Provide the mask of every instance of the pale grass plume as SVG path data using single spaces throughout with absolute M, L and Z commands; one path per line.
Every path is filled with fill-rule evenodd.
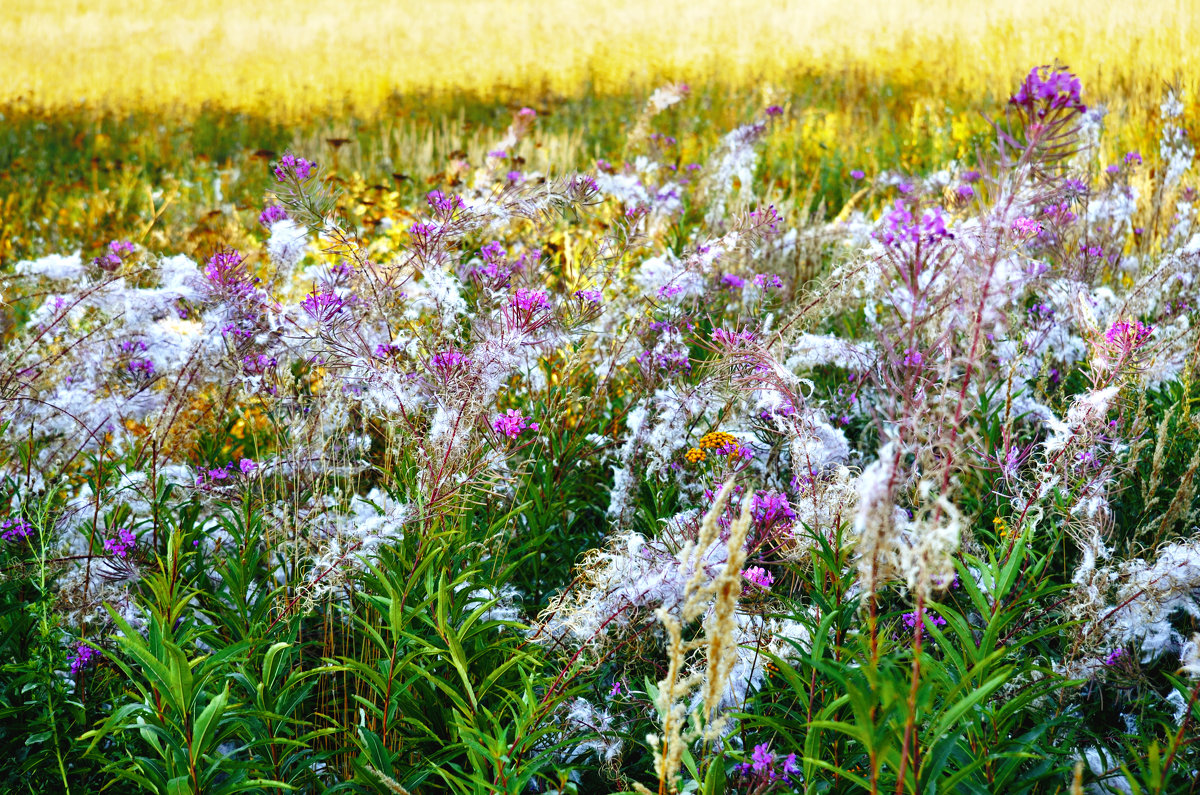
M 677 778 L 682 765 L 682 755 L 688 742 L 698 734 L 709 740 L 720 737 L 727 718 L 715 714 L 737 655 L 735 612 L 741 592 L 741 572 L 746 556 L 744 546 L 751 523 L 752 492 L 743 499 L 739 518 L 729 526 L 728 559 L 720 574 L 706 583 L 700 560 L 696 560 L 694 573 L 685 586 L 681 620 L 663 607 L 656 614 L 667 634 L 668 673 L 658 684 L 657 708 L 662 720 L 662 734 L 646 738 L 654 752 L 660 793 L 678 791 Z M 689 562 L 692 549 L 704 549 L 716 539 L 720 520 L 733 489 L 731 478 L 722 487 L 702 521 L 698 542 L 687 546 L 681 559 Z M 702 687 L 704 702 L 704 727 L 701 733 L 698 720 L 689 731 L 686 704 L 696 687 Z M 704 637 L 686 642 L 681 635 L 684 626 L 707 612 Z M 684 675 L 688 656 L 701 648 L 705 649 L 706 668 Z

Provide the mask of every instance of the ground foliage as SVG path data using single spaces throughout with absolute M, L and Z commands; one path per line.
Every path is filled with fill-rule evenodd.
M 1115 148 L 1108 115 L 1064 66 L 1035 67 L 982 116 L 863 158 L 852 148 L 804 160 L 805 103 L 779 94 L 727 104 L 728 127 L 690 110 L 714 95 L 672 82 L 633 102 L 585 144 L 570 109 L 498 108 L 436 128 L 382 124 L 371 135 L 301 137 L 249 116 L 173 131 L 181 146 L 213 153 L 181 179 L 168 148 L 137 139 L 115 118 L 87 130 L 82 155 L 16 173 L 38 190 L 10 193 L 4 225 L 0 598 L 0 734 L 6 791 L 97 791 L 107 784 L 164 793 L 324 791 L 383 792 L 1186 792 L 1197 780 L 1200 396 L 1197 384 L 1200 243 L 1184 87 L 1163 88 L 1150 144 Z M 402 155 L 412 162 L 375 184 L 354 166 Z M 41 130 L 66 151 L 70 121 Z M 119 163 L 99 149 L 101 136 L 118 136 Z M 37 128 L 9 127 L 10 148 Z M 470 126 L 471 146 L 443 153 Z

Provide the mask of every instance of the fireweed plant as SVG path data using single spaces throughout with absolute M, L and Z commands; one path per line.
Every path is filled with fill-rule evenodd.
M 537 112 L 522 108 L 480 162 L 457 161 L 420 207 L 395 208 L 369 230 L 356 228 L 322 166 L 292 151 L 276 160 L 255 246 L 215 247 L 199 261 L 116 240 L 92 259 L 77 253 L 21 262 L 3 288 L 11 325 L 0 375 L 0 645 L 0 736 L 4 791 L 239 792 L 1197 792 L 1200 725 L 1200 386 L 1200 237 L 1181 89 L 1167 88 L 1161 107 L 1161 148 L 1099 163 L 1105 113 L 1062 66 L 1030 70 L 993 124 L 994 144 L 930 174 L 847 172 L 858 193 L 831 222 L 764 187 L 758 151 L 787 113 L 777 104 L 723 137 L 705 163 L 685 163 L 657 124 L 689 101 L 685 84 L 656 90 L 621 150 L 584 173 L 549 176 L 524 170 L 508 153 L 536 130 Z

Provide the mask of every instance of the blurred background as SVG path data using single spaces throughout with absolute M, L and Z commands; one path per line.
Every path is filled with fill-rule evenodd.
M 460 152 L 476 159 L 523 105 L 540 111 L 537 131 L 520 154 L 527 168 L 547 172 L 592 167 L 596 158 L 618 156 L 627 127 L 656 85 L 687 82 L 693 97 L 669 122 L 682 160 L 700 159 L 718 136 L 769 102 L 786 107 L 786 133 L 773 135 L 765 160 L 782 193 L 802 193 L 831 213 L 847 198 L 849 169 L 895 168 L 910 171 L 972 156 L 1007 97 L 1032 66 L 1058 60 L 1082 77 L 1086 101 L 1109 108 L 1105 144 L 1120 152 L 1154 146 L 1162 87 L 1176 80 L 1187 96 L 1185 123 L 1192 119 L 1200 1 L 1182 0 L 1136 3 L 1101 0 L 1012 0 L 1008 2 L 753 0 L 604 0 L 440 0 L 432 3 L 341 0 L 156 2 L 144 0 L 7 0 L 0 10 L 0 264 L 47 251 L 95 247 L 124 236 L 182 252 L 211 242 L 214 212 L 261 202 L 270 157 L 289 146 L 319 160 L 344 180 L 356 176 L 403 201 L 423 189 Z

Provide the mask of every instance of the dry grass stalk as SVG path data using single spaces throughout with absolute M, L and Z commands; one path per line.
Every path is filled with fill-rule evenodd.
M 656 614 L 667 633 L 668 673 L 658 684 L 657 707 L 662 717 L 662 735 L 649 735 L 648 741 L 655 750 L 655 769 L 658 776 L 660 795 L 678 790 L 676 782 L 686 744 L 693 736 L 693 732 L 684 733 L 688 720 L 686 703 L 697 687 L 703 685 L 705 727 L 703 733 L 705 740 L 719 736 L 725 725 L 725 717 L 713 715 L 736 657 L 735 622 L 734 615 L 741 592 L 741 572 L 746 556 L 744 546 L 751 522 L 752 493 L 744 498 L 739 518 L 729 527 L 726 564 L 715 578 L 705 582 L 703 554 L 718 537 L 720 520 L 733 487 L 732 479 L 725 483 L 702 521 L 697 541 L 687 545 L 680 556 L 684 564 L 694 566 L 693 573 L 686 585 L 680 619 L 663 607 Z M 683 676 L 688 655 L 701 648 L 705 648 L 706 666 L 704 671 Z M 704 637 L 688 641 L 683 640 L 683 627 L 707 612 Z

